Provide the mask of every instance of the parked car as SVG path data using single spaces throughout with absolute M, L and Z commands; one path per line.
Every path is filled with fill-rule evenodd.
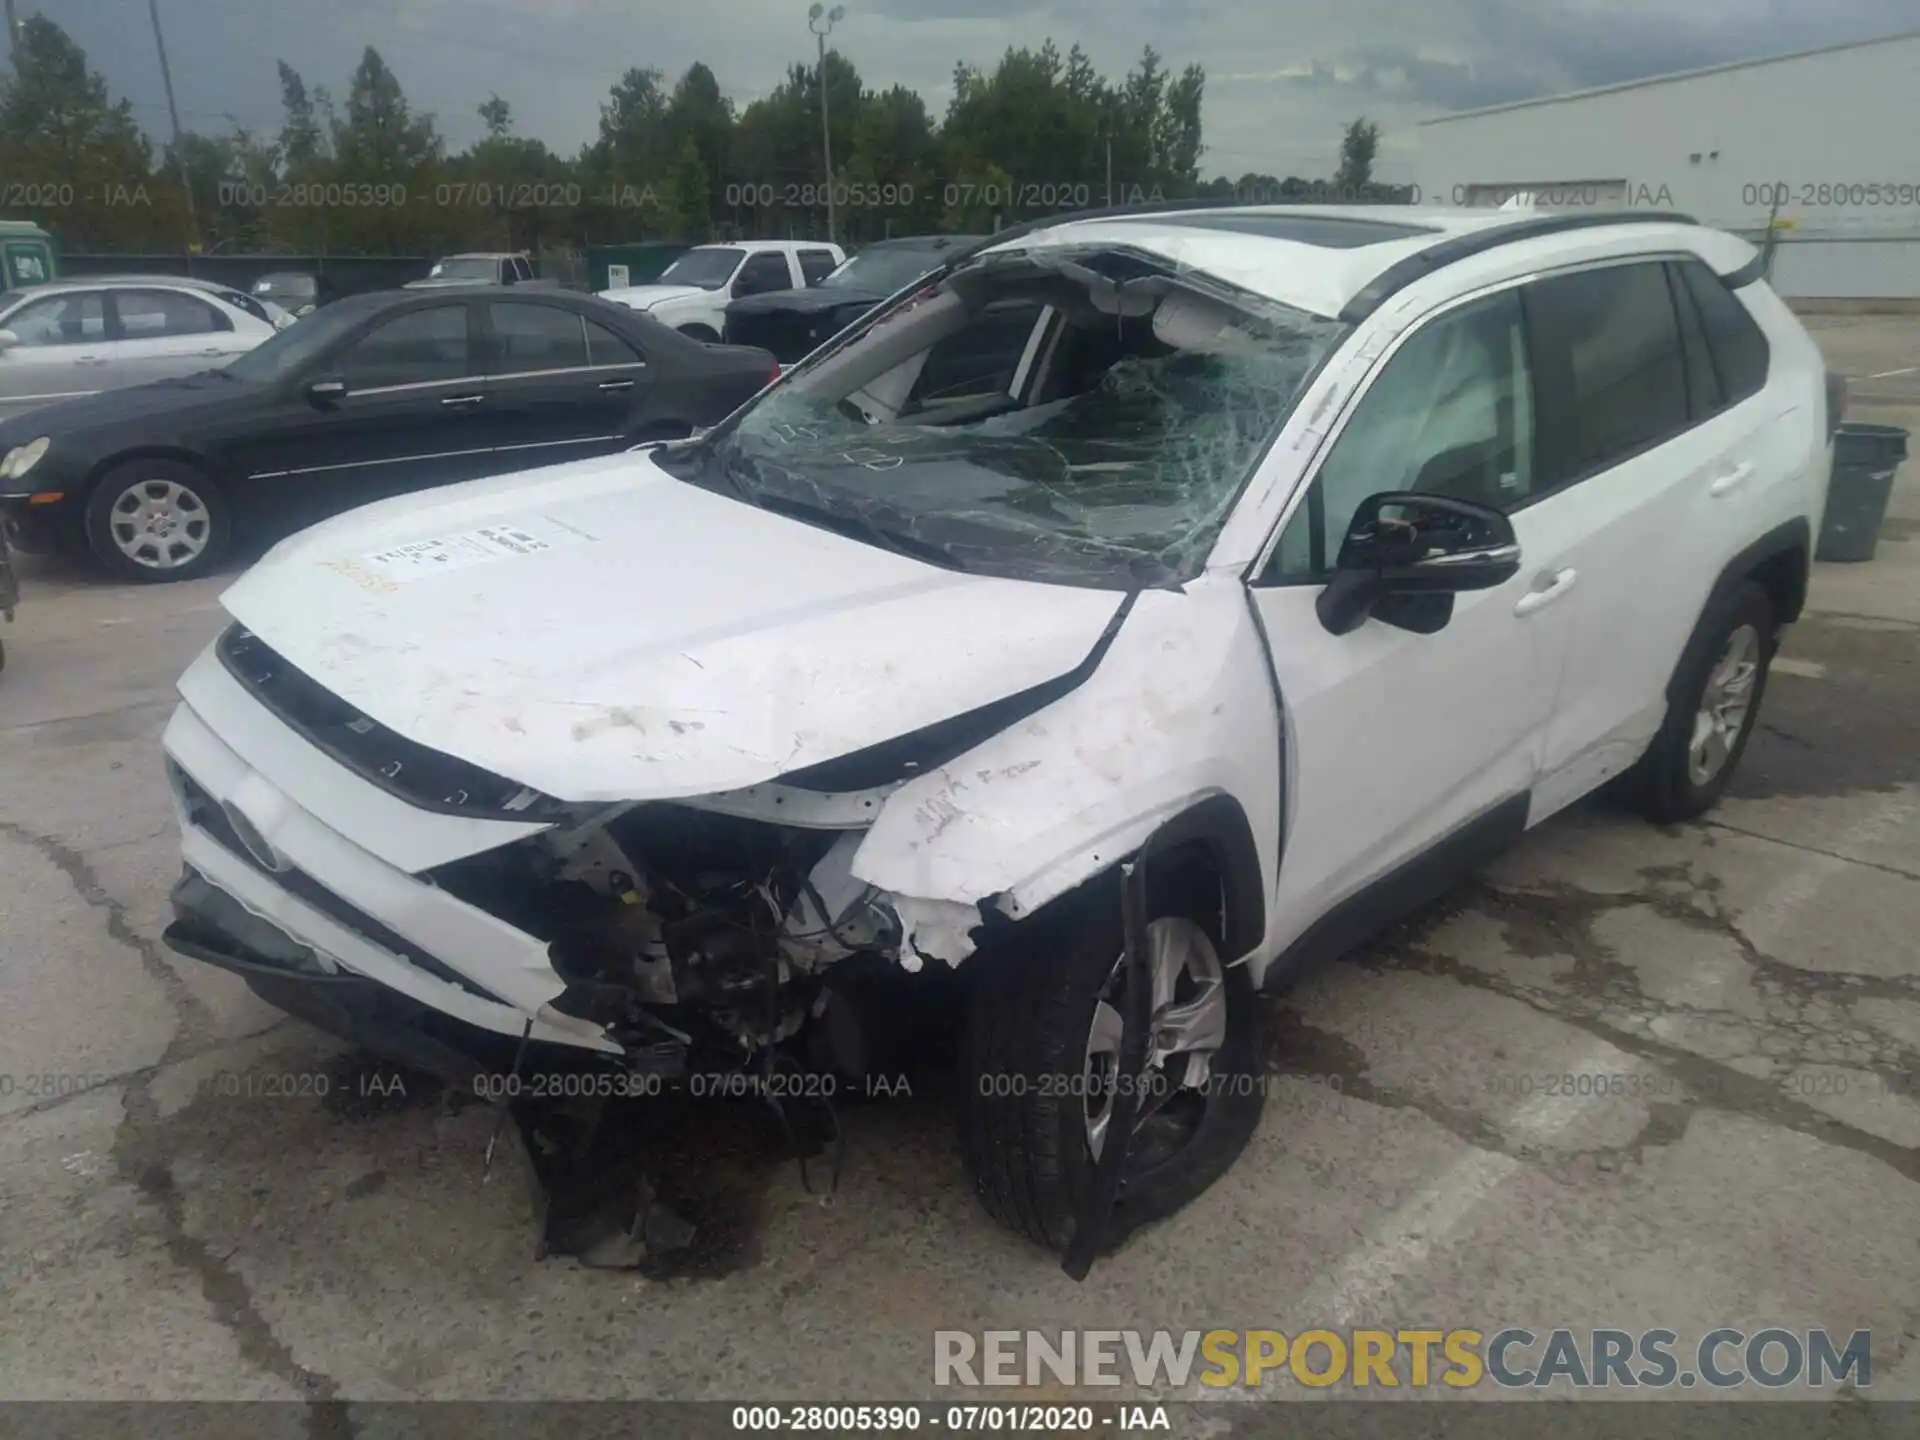
M 867 1000 L 881 984 L 957 994 L 965 1014 L 962 1149 L 986 1209 L 1079 1267 L 1131 1225 L 1174 1211 L 1222 1176 L 1254 1131 L 1265 1089 L 1259 996 L 1366 937 L 1582 795 L 1615 778 L 1659 822 L 1700 815 L 1723 793 L 1752 731 L 1782 630 L 1801 613 L 1832 446 L 1822 358 L 1743 240 L 1670 215 L 1171 207 L 1022 226 L 870 314 L 721 424 L 689 442 L 460 487 L 346 515 L 289 541 L 221 597 L 234 623 L 189 669 L 164 739 L 186 861 L 167 944 L 234 972 L 283 1007 L 457 1081 L 594 1069 L 580 1094 L 641 1093 L 667 1075 L 834 1075 L 897 1072 L 900 1035 Z M 978 352 L 1023 307 L 1028 321 L 973 393 L 929 399 L 921 379 L 945 351 Z
M 984 238 L 976 236 L 936 235 L 877 242 L 867 245 L 822 279 L 803 287 L 756 294 L 732 301 L 725 307 L 724 338 L 731 343 L 750 344 L 770 351 L 783 364 L 792 364 L 892 294 L 928 274 L 953 253 Z
M 26 546 L 87 551 L 126 579 L 173 580 L 198 575 L 219 561 L 238 527 L 288 528 L 394 493 L 675 437 L 718 421 L 767 382 L 777 367 L 765 351 L 698 344 L 622 307 L 562 291 L 517 290 L 514 296 L 388 292 L 347 297 L 313 314 L 223 369 L 50 407 L 0 425 L 0 501 L 16 513 Z
M 666 268 L 655 283 L 603 290 L 600 297 L 640 310 L 694 338 L 716 342 L 722 336 L 728 302 L 742 297 L 801 287 L 822 281 L 847 258 L 840 246 L 820 242 L 752 241 L 693 247 Z
M 405 283 L 404 289 L 426 289 L 470 285 L 492 285 L 496 286 L 529 285 L 553 286 L 555 282 L 537 277 L 530 260 L 524 253 L 464 253 L 445 257 L 432 265 L 426 277 Z
M 57 402 L 211 368 L 247 352 L 291 322 L 291 316 L 229 287 L 199 280 L 161 275 L 76 277 L 0 294 L 0 416 L 11 416 Z
M 327 276 L 311 272 L 272 272 L 257 279 L 250 288 L 255 299 L 276 304 L 297 318 L 309 314 L 337 297 L 337 289 Z

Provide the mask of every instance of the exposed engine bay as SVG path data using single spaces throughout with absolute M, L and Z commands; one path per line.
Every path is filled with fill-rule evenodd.
M 900 924 L 874 888 L 851 878 L 848 866 L 864 832 L 777 825 L 665 803 L 609 808 L 593 818 L 443 867 L 430 877 L 442 888 L 548 943 L 553 968 L 568 984 L 552 1008 L 599 1025 L 625 1050 L 633 1068 L 678 1075 L 690 1067 L 748 1067 L 825 1015 L 833 1003 L 824 981 L 830 968 L 857 955 L 896 958 L 901 944 Z M 815 1053 L 850 1074 L 861 1069 L 858 1046 L 842 1024 L 840 1053 Z

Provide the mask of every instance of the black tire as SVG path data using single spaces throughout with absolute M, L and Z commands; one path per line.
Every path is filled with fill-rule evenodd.
M 1757 720 L 1772 659 L 1778 645 L 1778 626 L 1772 603 L 1761 586 L 1747 581 L 1703 614 L 1670 687 L 1667 714 L 1648 750 L 1626 777 L 1626 795 L 1637 810 L 1655 823 L 1672 823 L 1696 818 L 1716 803 L 1734 775 Z M 1695 726 L 1709 682 L 1727 654 L 1730 643 L 1744 628 L 1750 629 L 1758 642 L 1747 706 L 1716 770 L 1702 780 L 1691 764 Z
M 980 1203 L 999 1223 L 1058 1253 L 1065 1253 L 1091 1186 L 1094 1167 L 1082 1080 L 1096 1002 L 1115 974 L 1123 949 L 1118 877 L 1110 875 L 1051 905 L 1022 925 L 1019 943 L 966 962 L 982 967 L 972 978 L 960 1118 L 963 1155 Z M 1226 1020 L 1224 1042 L 1212 1058 L 1212 1078 L 1201 1091 L 1186 1091 L 1139 1130 L 1106 1241 L 1110 1249 L 1141 1225 L 1170 1215 L 1197 1197 L 1228 1170 L 1254 1133 L 1262 1107 L 1260 1010 L 1244 965 L 1223 967 Z M 1150 887 L 1149 918 L 1178 917 L 1198 921 L 1218 953 L 1217 894 L 1209 907 L 1206 887 L 1190 881 Z
M 710 327 L 699 323 L 691 323 L 678 327 L 678 332 L 691 339 L 709 343 L 718 343 L 722 337 Z
M 157 458 L 126 461 L 107 472 L 91 491 L 85 511 L 86 538 L 95 557 L 119 578 L 146 583 L 163 583 L 199 578 L 223 560 L 231 539 L 231 515 L 227 496 L 218 484 L 194 466 L 174 460 Z M 122 548 L 128 522 L 127 506 L 138 503 L 141 490 L 170 495 L 177 528 L 169 535 L 157 535 L 141 549 L 153 559 L 147 564 Z M 158 563 L 165 555 L 178 557 L 175 564 Z M 200 547 L 189 555 L 184 549 L 196 541 Z

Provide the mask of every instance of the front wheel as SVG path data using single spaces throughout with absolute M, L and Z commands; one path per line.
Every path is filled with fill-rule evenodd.
M 151 583 L 192 579 L 206 573 L 219 561 L 228 546 L 231 524 L 226 496 L 210 478 L 192 466 L 168 459 L 136 459 L 111 469 L 94 488 L 86 508 L 86 535 L 94 555 L 120 578 Z
M 1109 1134 L 1127 982 L 1117 877 L 1109 876 L 1026 922 L 1024 942 L 1002 954 L 978 957 L 969 1028 L 962 1136 L 966 1161 L 982 1205 L 1002 1224 L 1059 1253 L 1070 1245 Z M 1224 965 L 1203 885 L 1153 886 L 1149 898 L 1150 1044 L 1124 1182 L 1107 1240 L 1115 1245 L 1139 1225 L 1170 1215 L 1205 1191 L 1231 1166 L 1255 1130 L 1264 1098 L 1257 999 L 1244 967 Z

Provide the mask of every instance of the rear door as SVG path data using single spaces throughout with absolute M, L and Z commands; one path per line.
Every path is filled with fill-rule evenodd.
M 488 391 L 483 425 L 495 450 L 489 466 L 496 471 L 526 468 L 614 450 L 624 445 L 628 416 L 640 405 L 651 382 L 644 358 L 620 336 L 572 308 L 524 296 L 485 302 Z
M 376 322 L 296 382 L 301 390 L 317 378 L 338 378 L 348 387 L 344 398 L 313 404 L 296 392 L 283 410 L 253 433 L 233 441 L 234 465 L 257 484 L 273 486 L 280 511 L 302 519 L 315 518 L 386 496 L 488 474 L 493 447 L 487 431 L 487 383 L 472 301 L 461 299 L 425 305 Z
M 1761 391 L 1745 382 L 1729 388 L 1717 372 L 1684 277 L 1667 260 L 1650 256 L 1541 277 L 1525 288 L 1541 384 L 1543 462 L 1559 485 L 1575 487 L 1586 517 L 1581 538 L 1568 562 L 1579 578 L 1570 606 L 1576 628 L 1575 654 L 1545 752 L 1536 820 L 1632 765 L 1664 719 L 1666 687 L 1720 569 L 1750 538 L 1738 521 L 1742 497 L 1757 490 L 1755 445 L 1768 420 Z M 1757 375 L 1765 379 L 1764 340 Z
M 232 318 L 222 309 L 195 295 L 171 289 L 113 287 L 106 292 L 110 327 L 115 338 L 108 344 L 108 360 L 104 370 L 113 385 L 137 384 L 183 376 L 223 365 L 249 346 L 239 341 Z
M 0 353 L 0 415 L 23 413 L 38 406 L 86 395 L 108 387 L 106 352 L 109 334 L 102 290 L 77 290 L 33 299 L 7 313 L 3 326 L 14 334 L 15 343 Z

